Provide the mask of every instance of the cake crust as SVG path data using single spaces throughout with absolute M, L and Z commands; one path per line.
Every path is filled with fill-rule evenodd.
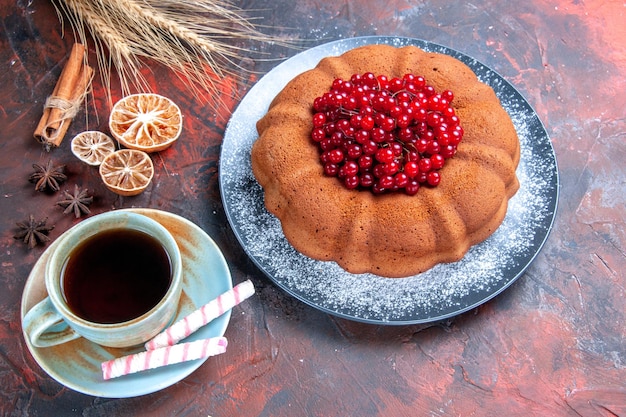
M 285 237 L 301 253 L 315 259 L 336 262 L 347 271 L 355 274 L 368 272 L 391 278 L 404 277 L 425 271 L 438 263 L 459 261 L 471 246 L 485 240 L 499 227 L 505 216 L 509 200 L 520 186 L 515 172 L 520 156 L 519 141 L 511 119 L 490 87 L 480 82 L 470 68 L 449 55 L 426 52 L 412 45 L 399 48 L 387 45 L 368 45 L 351 50 L 340 56 L 323 58 L 316 67 L 292 79 L 272 102 L 266 115 L 256 123 L 260 138 L 253 144 L 251 158 L 253 173 L 263 189 L 266 208 L 280 220 Z M 335 78 L 349 79 L 352 75 L 367 72 L 395 77 L 410 73 L 423 76 L 437 91 L 452 90 L 455 96 L 453 106 L 464 128 L 464 136 L 455 156 L 442 168 L 442 181 L 436 188 L 422 187 L 414 197 L 398 193 L 375 195 L 368 191 L 348 190 L 337 178 L 324 175 L 317 148 L 310 138 L 312 127 L 312 105 L 315 98 L 327 92 Z

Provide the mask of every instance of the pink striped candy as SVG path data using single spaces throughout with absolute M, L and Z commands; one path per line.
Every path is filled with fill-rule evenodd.
M 119 358 L 104 362 L 101 365 L 103 376 L 105 380 L 146 370 L 216 355 L 220 354 L 225 352 L 228 343 L 226 338 L 222 337 L 205 339 L 147 351 Z
M 255 290 L 252 281 L 248 280 L 239 284 L 230 290 L 220 295 L 216 298 L 188 315 L 171 326 L 156 336 L 145 344 L 146 350 L 153 350 L 162 347 L 175 345 L 179 341 L 187 337 L 203 326 L 223 314 L 254 294 Z

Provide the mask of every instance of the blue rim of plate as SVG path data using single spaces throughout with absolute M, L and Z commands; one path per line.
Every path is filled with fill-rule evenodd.
M 537 256 L 547 239 L 556 215 L 559 192 L 559 178 L 555 153 L 545 128 L 532 107 L 518 91 L 500 75 L 470 56 L 444 46 L 415 38 L 368 36 L 329 42 L 304 51 L 281 63 L 265 75 L 251 88 L 234 112 L 226 128 L 220 156 L 220 188 L 226 215 L 234 233 L 246 253 L 261 271 L 278 286 L 297 299 L 324 312 L 343 318 L 372 324 L 401 325 L 425 323 L 444 320 L 475 308 L 497 296 L 521 276 Z M 506 218 L 498 230 L 487 240 L 471 248 L 463 259 L 455 263 L 438 265 L 422 274 L 400 279 L 383 278 L 370 274 L 355 275 L 345 272 L 333 262 L 311 260 L 299 253 L 287 242 L 278 220 L 265 209 L 262 189 L 252 174 L 250 158 L 251 145 L 258 137 L 255 124 L 266 112 L 272 99 L 295 76 L 314 67 L 323 57 L 339 55 L 351 49 L 368 44 L 388 44 L 399 47 L 413 45 L 428 51 L 450 55 L 468 65 L 481 81 L 491 86 L 514 122 L 521 143 L 521 158 L 517 173 L 521 183 L 519 192 L 510 200 Z
M 180 363 L 104 381 L 100 366 L 101 362 L 141 351 L 143 347 L 124 349 L 105 348 L 82 339 L 78 339 L 58 347 L 40 348 L 33 346 L 25 335 L 23 335 L 27 347 L 41 368 L 59 383 L 78 392 L 98 397 L 113 398 L 124 398 L 140 396 L 158 391 L 179 382 L 201 366 L 208 358 Z M 179 309 L 174 321 L 179 320 L 224 292 L 232 288 L 232 280 L 228 266 L 221 252 L 213 240 L 199 227 L 185 218 L 162 210 L 134 208 L 126 210 L 145 215 L 161 223 L 168 229 L 168 224 L 173 224 L 172 232 L 181 250 L 184 265 L 183 292 Z M 58 238 L 44 252 L 35 264 L 26 282 L 22 299 L 21 316 L 23 318 L 30 305 L 45 297 L 45 285 L 43 281 L 43 271 L 45 263 L 53 250 Z M 206 338 L 224 336 L 232 312 L 228 311 L 184 340 L 191 341 Z

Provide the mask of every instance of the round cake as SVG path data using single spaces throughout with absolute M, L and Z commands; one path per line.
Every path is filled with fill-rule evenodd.
M 368 45 L 351 50 L 337 57 L 326 57 L 314 68 L 292 79 L 272 102 L 266 115 L 256 123 L 260 138 L 252 145 L 252 171 L 263 189 L 266 208 L 280 220 L 285 237 L 294 248 L 306 256 L 319 260 L 334 261 L 350 273 L 370 273 L 389 278 L 407 277 L 422 272 L 439 263 L 459 261 L 471 246 L 487 239 L 501 224 L 506 214 L 508 201 L 517 191 L 519 183 L 515 173 L 520 157 L 519 141 L 511 119 L 490 87 L 480 81 L 468 66 L 448 55 L 426 52 L 414 46 L 397 48 L 389 45 Z M 390 79 L 411 74 L 422 77 L 437 91 L 451 91 L 454 95 L 451 105 L 463 128 L 463 139 L 441 169 L 441 179 L 437 186 L 423 186 L 413 195 L 399 192 L 377 193 L 357 188 L 351 189 L 335 176 L 329 176 L 320 160 L 320 150 L 312 138 L 315 99 L 326 94 L 337 79 L 350 80 L 353 75 L 366 73 L 384 75 Z

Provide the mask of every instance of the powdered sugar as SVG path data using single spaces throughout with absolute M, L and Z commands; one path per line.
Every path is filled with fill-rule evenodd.
M 229 123 L 224 140 L 220 164 L 220 177 L 223 201 L 230 222 L 243 247 L 256 264 L 278 285 L 299 299 L 329 313 L 360 321 L 395 324 L 426 322 L 446 318 L 477 306 L 507 288 L 527 267 L 541 247 L 550 229 L 555 212 L 558 192 L 557 168 L 553 150 L 544 128 L 529 105 L 513 87 L 498 75 L 473 59 L 443 47 L 418 40 L 403 38 L 367 37 L 342 40 L 310 49 L 281 64 L 260 80 L 242 101 Z M 389 279 L 369 274 L 357 275 L 349 274 L 334 263 L 311 260 L 295 251 L 284 237 L 279 221 L 265 210 L 262 190 L 254 178 L 250 164 L 250 149 L 257 136 L 255 123 L 265 113 L 270 102 L 289 80 L 298 74 L 315 66 L 322 57 L 341 54 L 347 50 L 367 43 L 413 44 L 424 49 L 450 54 L 468 64 L 484 82 L 492 86 L 513 120 L 521 142 L 521 160 L 517 172 L 521 185 L 520 190 L 510 201 L 506 218 L 498 230 L 486 241 L 473 247 L 460 262 L 441 264 L 424 273 L 409 278 Z

